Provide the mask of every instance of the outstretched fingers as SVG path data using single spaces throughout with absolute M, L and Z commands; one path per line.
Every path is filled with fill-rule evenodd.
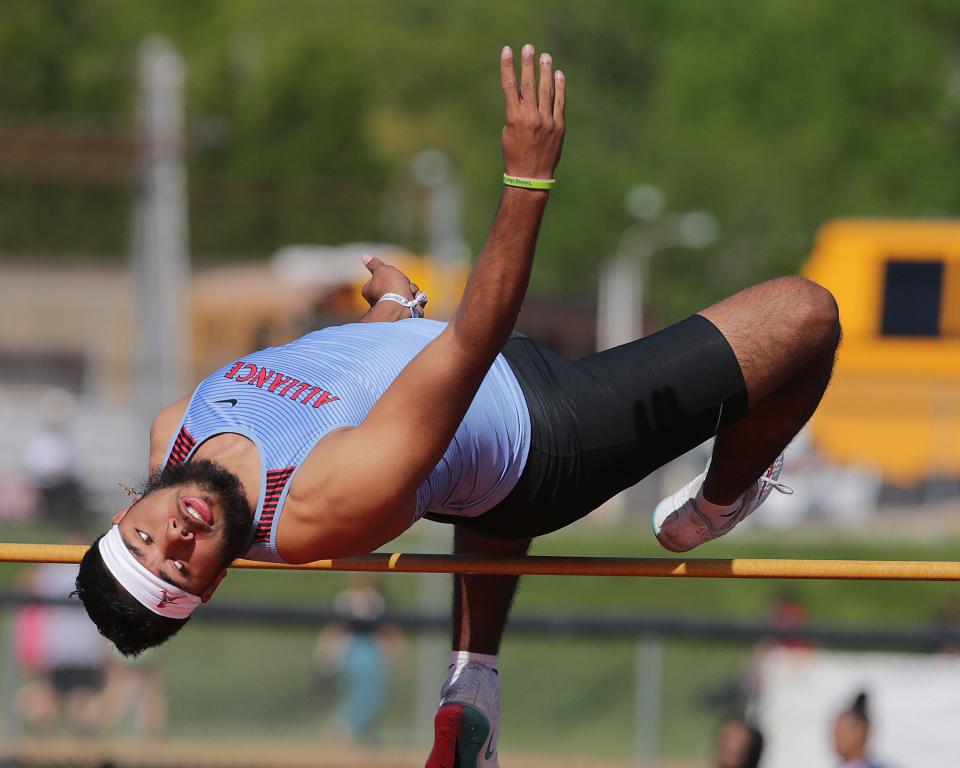
M 503 90 L 508 121 L 512 118 L 520 108 L 520 101 L 517 83 L 513 53 L 509 45 L 502 48 L 500 61 L 501 81 Z
M 539 98 L 538 99 L 540 112 L 546 118 L 552 118 L 553 114 L 554 96 L 554 79 L 552 67 L 552 58 L 549 53 L 544 52 L 540 56 Z
M 559 127 L 564 128 L 565 110 L 565 76 L 562 71 L 558 70 L 554 74 L 553 79 L 555 83 L 555 94 L 552 107 L 554 120 Z
M 533 45 L 528 43 L 522 47 L 519 74 L 519 88 L 517 84 L 516 64 L 511 48 L 505 47 L 501 53 L 501 79 L 506 101 L 506 124 L 501 136 L 506 174 L 532 179 L 551 179 L 560 157 L 564 133 L 565 81 L 561 73 L 554 72 L 552 55 L 545 52 L 538 57 Z
M 528 43 L 523 46 L 521 56 L 521 64 L 520 97 L 523 108 L 529 112 L 537 111 L 537 95 L 535 65 L 534 61 L 535 55 L 534 45 Z
M 565 83 L 561 71 L 554 72 L 552 56 L 544 51 L 539 58 L 539 86 L 536 69 L 536 54 L 534 46 L 528 43 L 522 47 L 520 81 L 517 81 L 513 50 L 509 45 L 502 48 L 500 60 L 501 81 L 508 119 L 512 118 L 522 109 L 528 112 L 539 111 L 545 118 L 562 119 L 565 106 L 564 89 Z

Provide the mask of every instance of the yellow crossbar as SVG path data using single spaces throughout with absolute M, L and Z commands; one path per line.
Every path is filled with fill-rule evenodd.
M 479 557 L 445 554 L 376 553 L 359 557 L 326 560 L 294 565 L 270 563 L 240 559 L 232 563 L 235 568 L 286 570 L 536 575 L 723 578 L 923 581 L 960 581 L 960 562 L 928 561 L 745 559 L 589 557 L 530 556 L 518 557 Z M 0 543 L 0 562 L 79 563 L 86 546 L 38 544 Z

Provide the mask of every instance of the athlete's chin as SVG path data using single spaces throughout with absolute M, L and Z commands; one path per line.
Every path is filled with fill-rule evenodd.
M 225 561 L 222 548 L 219 543 L 211 542 L 205 542 L 203 546 L 196 549 L 188 563 L 190 570 L 191 590 L 195 594 L 200 594 L 205 586 L 211 583 L 214 579 L 234 558 Z
M 219 547 L 224 567 L 237 558 L 246 553 L 251 535 L 253 524 L 253 516 L 248 507 L 228 506 L 223 509 L 222 523 L 219 527 Z

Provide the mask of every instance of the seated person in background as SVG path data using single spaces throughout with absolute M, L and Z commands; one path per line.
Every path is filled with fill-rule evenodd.
M 374 574 L 356 574 L 334 598 L 333 607 L 338 620 L 325 628 L 318 637 L 314 655 L 314 672 L 319 683 L 335 682 L 340 687 L 341 701 L 334 717 L 334 725 L 354 742 L 372 742 L 381 713 L 388 704 L 391 673 L 395 661 L 402 656 L 404 648 L 403 637 L 397 628 L 386 621 L 387 603 Z
M 882 768 L 868 757 L 868 745 L 870 734 L 870 720 L 868 712 L 866 691 L 858 693 L 850 707 L 839 714 L 835 722 L 833 735 L 835 752 L 842 761 L 840 768 Z
M 740 716 L 733 715 L 724 720 L 719 729 L 714 755 L 713 768 L 757 768 L 760 763 L 764 744 L 763 736 L 759 729 Z
M 88 734 L 97 733 L 105 728 L 106 684 L 110 647 L 85 617 L 79 605 L 27 606 L 18 614 L 16 625 L 18 660 L 29 679 L 18 693 L 18 707 L 25 724 L 41 730 L 49 730 L 59 725 L 67 730 Z M 77 569 L 74 565 L 46 563 L 38 566 L 29 575 L 30 592 L 42 598 L 62 598 L 70 592 L 77 576 Z

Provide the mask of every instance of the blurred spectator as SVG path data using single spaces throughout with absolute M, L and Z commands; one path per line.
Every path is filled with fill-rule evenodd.
M 810 641 L 804 638 L 790 635 L 790 631 L 804 628 L 808 621 L 808 613 L 805 606 L 797 594 L 789 589 L 783 589 L 777 595 L 771 613 L 771 623 L 779 630 L 785 633 L 778 638 L 776 645 L 780 647 L 793 648 L 807 648 L 811 645 Z
M 37 494 L 32 485 L 21 474 L 12 474 L 0 477 L 0 520 L 22 523 L 27 521 L 35 514 L 38 507 Z
M 129 717 L 136 735 L 157 736 L 163 733 L 166 720 L 166 700 L 162 671 L 150 651 L 133 660 L 121 659 L 88 619 L 80 603 L 72 605 L 56 606 L 32 605 L 18 611 L 15 623 L 15 648 L 17 660 L 26 680 L 17 695 L 18 711 L 25 725 L 33 729 L 50 730 L 59 727 L 84 734 L 103 734 Z M 28 589 L 38 597 L 64 599 L 75 589 L 77 565 L 44 564 L 36 567 L 28 576 Z M 86 543 L 87 535 L 75 535 L 71 543 Z
M 41 428 L 27 440 L 24 447 L 23 464 L 31 485 L 39 496 L 40 515 L 43 519 L 62 525 L 75 525 L 84 514 L 83 497 L 77 466 L 77 456 L 70 427 L 73 405 L 72 397 L 64 389 L 50 389 L 41 398 L 39 405 L 42 421 Z
M 162 736 L 166 728 L 167 716 L 167 702 L 164 669 L 158 661 L 156 649 L 151 649 L 134 658 L 123 658 L 112 648 L 108 674 L 103 717 L 104 727 L 113 727 L 128 722 L 137 736 L 156 737 Z
M 722 722 L 718 733 L 712 766 L 716 768 L 755 768 L 759 765 L 763 750 L 764 742 L 763 735 L 756 727 L 740 716 L 731 716 Z
M 803 629 L 808 623 L 809 615 L 806 607 L 797 593 L 790 589 L 782 589 L 776 595 L 770 609 L 768 625 L 782 634 L 772 639 L 764 639 L 757 642 L 747 662 L 736 672 L 736 676 L 725 680 L 705 690 L 702 695 L 702 704 L 704 709 L 712 712 L 721 711 L 744 712 L 751 713 L 750 704 L 756 700 L 762 685 L 761 676 L 765 654 L 776 648 L 786 648 L 800 652 L 813 646 L 809 640 L 792 633 Z
M 372 740 L 374 729 L 387 700 L 390 674 L 390 662 L 396 659 L 403 650 L 402 637 L 396 628 L 384 622 L 387 601 L 377 585 L 376 576 L 362 574 L 353 578 L 346 588 L 334 598 L 334 608 L 339 620 L 321 633 L 317 642 L 314 659 L 315 672 L 319 683 L 335 681 L 342 692 L 343 699 L 334 716 L 351 740 L 361 742 Z
M 878 764 L 869 759 L 867 755 L 870 732 L 870 723 L 867 707 L 867 696 L 866 692 L 859 692 L 850 708 L 840 713 L 835 721 L 834 732 L 834 748 L 841 761 L 841 768 L 881 768 Z
M 109 646 L 86 616 L 81 605 L 71 606 L 31 606 L 18 613 L 15 629 L 17 659 L 27 679 L 17 695 L 19 711 L 25 724 L 33 728 L 49 729 L 61 724 L 69 729 L 88 734 L 100 730 L 103 724 L 105 680 Z M 51 598 L 67 598 L 73 590 L 77 566 L 57 564 L 42 564 L 30 574 L 30 589 L 36 596 Z

